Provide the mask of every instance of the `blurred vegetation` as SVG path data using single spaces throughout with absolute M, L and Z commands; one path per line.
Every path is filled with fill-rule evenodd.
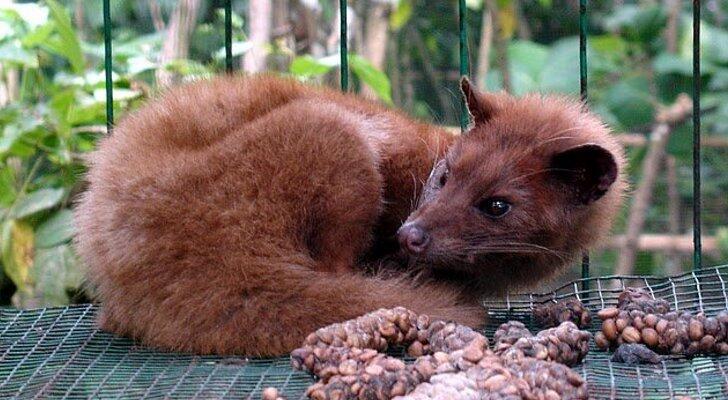
M 84 156 L 105 133 L 102 1 L 54 0 L 17 2 L 0 0 L 0 303 L 21 306 L 58 305 L 82 299 L 82 268 L 72 249 L 73 228 L 71 206 L 83 188 Z M 591 2 L 589 18 L 589 103 L 616 131 L 648 135 L 657 109 L 672 102 L 678 94 L 692 91 L 692 34 L 690 2 L 661 1 Z M 457 1 L 416 0 L 352 0 L 349 11 L 352 35 L 350 64 L 354 88 L 421 118 L 444 124 L 458 124 L 458 62 Z M 469 0 L 468 27 L 473 76 L 479 86 L 494 90 L 506 88 L 517 95 L 533 91 L 577 94 L 579 89 L 578 0 Z M 118 117 L 158 91 L 159 71 L 173 74 L 179 82 L 208 77 L 224 71 L 223 1 L 201 1 L 185 57 L 161 61 L 167 31 L 158 24 L 176 11 L 177 0 L 142 1 L 112 0 L 114 110 Z M 337 36 L 338 2 L 330 0 L 272 1 L 275 16 L 285 10 L 283 28 L 277 26 L 264 48 L 267 69 L 315 83 L 337 85 L 339 60 Z M 728 138 L 728 1 L 706 1 L 702 27 L 702 124 L 705 137 Z M 728 259 L 728 179 L 727 146 L 705 147 L 703 160 L 704 230 L 717 240 L 716 250 L 706 258 L 706 265 Z M 691 232 L 692 187 L 691 174 L 692 140 L 690 123 L 676 128 L 668 145 L 668 154 L 676 160 L 679 208 L 677 235 Z M 248 1 L 233 1 L 233 52 L 237 66 L 254 45 L 249 38 Z M 646 232 L 668 232 L 667 182 L 659 179 L 647 220 Z M 641 251 L 635 272 L 662 274 L 670 256 L 679 263 L 672 272 L 689 266 L 690 256 Z M 610 273 L 616 253 L 613 249 L 595 256 L 596 274 Z M 631 179 L 639 184 L 639 166 L 645 152 L 645 146 L 630 148 Z M 382 18 L 386 34 L 379 44 L 370 42 L 366 33 Z M 384 62 L 367 59 L 366 55 L 385 52 Z M 494 22 L 498 29 L 489 33 L 485 22 Z M 369 12 L 383 6 L 381 15 Z M 625 229 L 623 220 L 616 231 Z

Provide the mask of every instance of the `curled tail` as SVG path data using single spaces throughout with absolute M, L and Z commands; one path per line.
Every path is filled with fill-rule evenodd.
M 422 284 L 418 286 L 403 278 L 385 279 L 354 274 L 337 274 L 315 271 L 302 266 L 288 265 L 284 267 L 266 266 L 256 270 L 268 270 L 267 277 L 254 277 L 255 286 L 247 285 L 245 280 L 223 279 L 207 280 L 204 288 L 199 280 L 180 277 L 175 281 L 173 290 L 163 289 L 169 295 L 164 298 L 152 295 L 136 297 L 135 293 L 143 294 L 129 287 L 113 289 L 113 293 L 105 293 L 106 300 L 101 319 L 102 328 L 135 337 L 148 344 L 168 349 L 205 354 L 234 354 L 254 356 L 272 356 L 284 354 L 301 345 L 307 334 L 332 323 L 345 321 L 380 308 L 400 306 L 437 318 L 456 321 L 472 326 L 484 324 L 485 310 L 478 304 L 461 304 L 456 291 L 431 284 Z M 150 281 L 139 283 L 149 287 Z

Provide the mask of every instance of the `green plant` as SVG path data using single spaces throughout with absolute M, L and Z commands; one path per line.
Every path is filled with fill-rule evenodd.
M 0 9 L 0 25 L 6 28 L 0 43 L 0 60 L 4 69 L 16 71 L 20 79 L 16 98 L 0 111 L 0 216 L 2 279 L 9 280 L 15 288 L 14 304 L 20 306 L 68 303 L 70 293 L 82 285 L 82 269 L 70 244 L 73 236 L 72 199 L 81 189 L 80 177 L 84 171 L 83 154 L 94 148 L 97 138 L 104 134 L 103 76 L 99 70 L 98 58 L 84 56 L 85 43 L 80 41 L 64 8 L 54 0 L 48 0 L 41 4 L 11 4 Z M 117 76 L 119 88 L 117 108 L 125 108 L 142 93 L 123 87 L 126 83 Z

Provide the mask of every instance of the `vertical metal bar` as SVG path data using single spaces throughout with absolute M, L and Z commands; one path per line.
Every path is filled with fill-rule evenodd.
M 587 82 L 587 38 L 588 30 L 587 7 L 587 0 L 580 0 L 580 9 L 579 11 L 580 15 L 579 19 L 580 37 L 580 50 L 579 54 L 580 66 L 580 96 L 582 100 L 586 102 L 587 98 L 587 91 L 588 87 Z
M 587 36 L 588 30 L 587 7 L 587 0 L 580 0 L 579 17 L 580 49 L 579 53 L 580 71 L 580 97 L 585 104 L 588 97 L 587 62 Z M 590 274 L 590 258 L 588 252 L 584 252 L 582 259 L 582 278 L 589 278 Z M 589 281 L 582 281 L 582 290 L 589 290 Z
M 347 0 L 339 0 L 340 22 L 340 82 L 342 91 L 348 91 L 349 83 L 348 52 L 347 16 L 348 4 Z
M 225 61 L 226 69 L 225 67 L 227 73 L 232 73 L 233 69 L 232 42 L 232 0 L 226 0 L 225 3 Z
M 110 9 L 110 0 L 103 0 L 103 12 L 104 34 L 104 57 L 105 79 L 106 105 L 106 116 L 107 134 L 111 133 L 114 121 L 113 108 L 113 92 L 112 69 L 112 47 Z
M 701 125 L 700 114 L 701 108 L 700 104 L 701 86 L 700 63 L 700 26 L 701 4 L 700 0 L 693 0 L 693 113 L 692 117 L 693 121 L 693 229 L 694 252 L 693 263 L 693 269 L 698 269 L 702 268 L 701 252 L 701 209 L 702 205 L 701 196 L 701 154 L 700 141 Z
M 461 77 L 469 75 L 469 55 L 467 41 L 467 22 L 466 18 L 467 14 L 466 0 L 459 0 L 458 4 L 459 20 L 459 71 Z M 464 98 L 461 95 L 460 114 L 460 122 L 461 132 L 465 131 L 469 123 L 469 114 L 467 110 Z
M 585 105 L 588 97 L 587 94 L 587 65 L 586 48 L 587 32 L 589 23 L 586 12 L 587 0 L 579 0 L 579 94 Z M 589 277 L 589 269 L 590 261 L 588 252 L 584 252 L 581 258 L 581 277 L 585 279 Z M 581 286 L 583 290 L 589 290 L 589 281 L 582 281 Z

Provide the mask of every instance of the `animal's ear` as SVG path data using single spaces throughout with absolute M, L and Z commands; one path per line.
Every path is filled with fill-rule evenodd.
M 486 122 L 491 119 L 496 112 L 496 104 L 488 95 L 480 93 L 472 84 L 467 77 L 462 77 L 460 84 L 460 87 L 464 97 L 466 105 L 475 125 L 478 125 Z
M 578 204 L 590 204 L 603 196 L 617 179 L 618 175 L 618 167 L 614 155 L 605 148 L 595 144 L 583 144 L 557 153 L 552 157 L 550 168 L 552 177 L 561 185 L 565 187 L 568 194 L 574 198 Z

